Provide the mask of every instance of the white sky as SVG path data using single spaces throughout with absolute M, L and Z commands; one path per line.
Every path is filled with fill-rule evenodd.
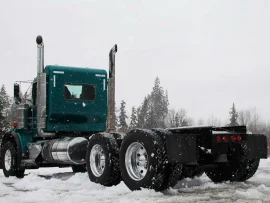
M 1 0 L 0 13 L 0 65 L 1 69 L 0 84 L 5 84 L 8 92 L 13 95 L 13 81 L 32 79 L 36 74 L 36 47 L 35 38 L 39 33 L 43 36 L 45 43 L 45 64 L 53 64 L 108 69 L 108 52 L 116 42 L 120 48 L 116 56 L 116 96 L 118 105 L 122 99 L 126 101 L 129 112 L 133 105 L 140 105 L 145 95 L 150 93 L 156 76 L 161 79 L 161 85 L 168 90 L 171 108 L 185 108 L 190 116 L 194 118 L 207 118 L 212 115 L 219 118 L 223 121 L 229 117 L 228 111 L 234 101 L 237 109 L 256 107 L 261 116 L 262 120 L 270 120 L 270 25 L 270 2 L 266 0 L 243 0 L 205 1 L 177 0 L 163 1 L 159 0 L 113 1 L 51 0 L 43 1 L 39 0 L 31 1 L 27 0 L 21 1 Z

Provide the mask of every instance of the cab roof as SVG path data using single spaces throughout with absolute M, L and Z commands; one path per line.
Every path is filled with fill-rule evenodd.
M 99 74 L 107 76 L 107 71 L 105 70 L 100 69 L 96 69 L 85 67 L 75 67 L 65 66 L 51 65 L 47 65 L 44 72 L 47 73 L 51 71 L 67 71 L 72 73 L 73 72 L 78 72 L 88 74 Z

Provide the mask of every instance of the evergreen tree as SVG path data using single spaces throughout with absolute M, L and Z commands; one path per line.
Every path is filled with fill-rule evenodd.
M 167 90 L 165 94 L 163 89 L 160 85 L 160 81 L 158 77 L 155 80 L 153 89 L 152 90 L 151 94 L 144 98 L 142 105 L 138 108 L 137 112 L 138 118 L 138 122 L 137 127 L 140 128 L 145 128 L 149 129 L 154 128 L 164 128 L 165 126 L 165 118 L 167 117 L 168 111 L 168 107 L 169 103 L 168 99 L 168 95 Z
M 175 126 L 173 127 L 180 127 L 180 118 L 178 113 L 176 113 L 175 118 Z
M 149 108 L 148 106 L 148 111 L 146 117 L 145 123 L 145 127 L 146 129 L 157 128 L 158 124 L 157 125 L 157 120 L 155 110 L 153 104 L 150 103 Z
M 116 131 L 119 126 L 120 126 L 119 121 L 119 117 L 117 115 L 120 111 L 118 107 L 115 105 L 115 111 L 113 116 L 114 120 L 113 123 L 114 121 L 114 123 Z
M 10 126 L 9 124 L 8 117 L 8 112 L 10 104 L 9 99 L 9 98 L 6 92 L 5 87 L 3 84 L 0 91 L 0 134 L 2 134 L 7 131 Z
M 164 128 L 165 126 L 165 119 L 168 113 L 168 104 L 169 104 L 168 100 L 168 96 L 167 91 L 165 95 L 163 88 L 160 85 L 160 81 L 158 77 L 155 80 L 153 89 L 150 95 L 148 103 L 148 112 L 146 118 L 146 128 Z
M 17 104 L 11 100 L 10 99 L 10 103 L 11 105 L 8 111 L 8 116 L 7 118 L 10 124 L 17 120 L 17 113 L 16 115 L 17 109 Z
M 183 119 L 181 125 L 182 127 L 187 126 L 189 125 L 186 119 Z
M 168 91 L 166 90 L 165 98 L 164 103 L 164 107 L 167 107 L 165 108 L 166 110 L 166 114 L 168 114 L 169 108 L 169 102 L 168 95 Z
M 137 111 L 138 117 L 137 129 L 138 128 L 145 128 L 146 124 L 146 122 L 145 124 L 148 112 L 148 109 L 149 95 L 148 96 L 144 98 L 144 100 L 142 104 L 143 105 L 139 107 Z
M 165 123 L 167 128 L 171 128 L 176 127 L 176 124 L 178 121 L 176 117 L 177 115 L 176 116 L 176 111 L 174 109 L 170 109 L 168 112 L 166 119 L 165 118 Z
M 126 120 L 128 117 L 127 118 L 125 107 L 126 109 L 126 105 L 125 101 L 122 100 L 121 103 L 120 111 L 119 116 L 119 128 L 120 132 L 127 132 L 128 126 Z
M 230 117 L 230 124 L 229 122 L 228 126 L 238 126 L 239 125 L 237 121 L 238 117 L 238 114 L 235 108 L 235 104 L 233 102 L 233 105 L 230 112 L 229 111 Z
M 129 127 L 131 129 L 135 129 L 137 126 L 138 125 L 137 112 L 134 106 L 133 105 L 132 110 L 131 119 Z

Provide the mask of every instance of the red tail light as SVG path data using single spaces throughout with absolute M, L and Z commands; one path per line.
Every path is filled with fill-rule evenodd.
M 228 142 L 228 140 L 227 136 L 223 136 L 222 138 L 223 142 Z
M 216 140 L 219 144 L 221 142 L 221 138 L 218 134 L 218 136 L 216 136 Z
M 234 142 L 237 140 L 236 136 L 232 135 L 231 137 L 231 141 Z
M 241 135 L 237 135 L 237 140 L 238 142 L 242 141 L 242 139 Z

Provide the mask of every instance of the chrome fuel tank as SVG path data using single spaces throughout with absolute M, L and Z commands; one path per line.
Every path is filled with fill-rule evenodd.
M 88 142 L 87 138 L 79 137 L 74 138 L 68 137 L 52 140 L 44 144 L 42 150 L 42 156 L 44 160 L 45 161 L 49 163 L 56 163 L 75 164 L 83 164 L 85 163 L 85 159 Z

